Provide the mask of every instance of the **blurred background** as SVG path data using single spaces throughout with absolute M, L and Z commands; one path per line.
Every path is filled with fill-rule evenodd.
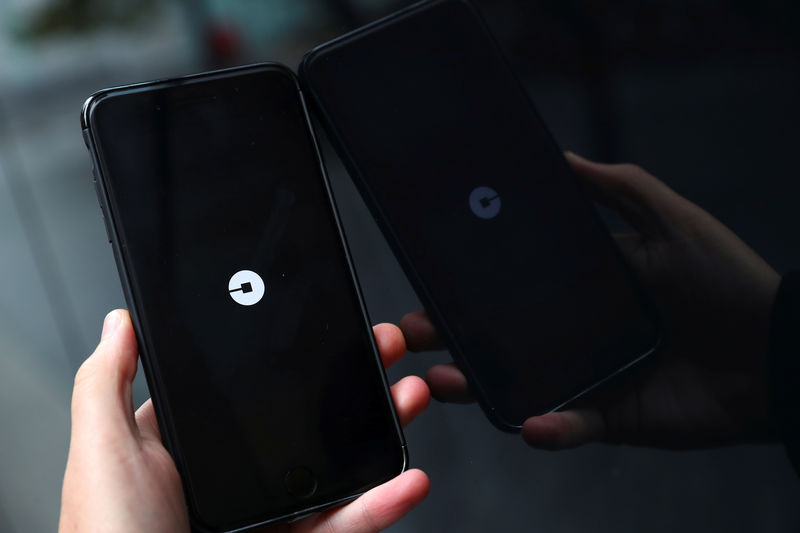
M 56 526 L 69 431 L 69 402 L 74 371 L 95 345 L 105 312 L 125 305 L 90 178 L 90 162 L 79 133 L 79 110 L 85 98 L 99 88 L 262 60 L 277 60 L 294 67 L 310 47 L 410 3 L 396 0 L 3 0 L 0 5 L 0 473 L 0 532 L 52 532 Z M 800 149 L 800 31 L 800 4 L 787 0 L 665 1 L 475 0 L 561 146 L 602 161 L 636 161 L 733 228 L 780 272 L 800 267 L 800 182 L 796 163 Z M 557 454 L 531 450 L 517 437 L 495 431 L 476 407 L 434 404 L 407 432 L 413 465 L 427 470 L 432 480 L 431 497 L 392 530 L 397 532 L 476 531 L 582 532 L 587 531 L 800 531 L 800 485 L 779 445 L 743 446 L 706 451 L 676 452 L 596 445 Z M 373 321 L 396 321 L 419 303 L 334 154 L 325 149 L 333 185 Z M 442 354 L 411 355 L 389 372 L 392 380 L 448 359 Z M 144 380 L 137 377 L 136 404 L 148 397 Z

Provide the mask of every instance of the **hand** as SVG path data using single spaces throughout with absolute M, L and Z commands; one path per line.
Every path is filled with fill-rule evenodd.
M 131 386 L 137 367 L 137 345 L 128 312 L 117 310 L 106 316 L 101 340 L 96 350 L 83 364 L 76 375 L 72 403 L 72 435 L 62 494 L 59 532 L 151 532 L 189 532 L 189 520 L 180 478 L 171 457 L 162 444 L 151 401 L 147 401 L 135 414 L 132 403 Z M 292 523 L 275 526 L 274 530 L 303 532 L 378 531 L 397 521 L 425 498 L 429 488 L 428 478 L 420 470 L 409 470 L 392 480 L 367 492 L 351 503 Z M 401 380 L 391 388 L 401 424 L 406 425 L 425 409 L 429 401 L 429 390 L 420 378 L 410 376 Z M 389 366 L 404 355 L 405 345 L 402 335 L 394 325 L 380 324 L 373 329 L 385 365 Z
M 598 164 L 567 152 L 568 161 L 594 199 L 619 213 L 635 232 L 616 236 L 620 249 L 661 310 L 666 330 L 664 347 L 643 374 L 619 388 L 594 394 L 567 410 L 530 418 L 523 424 L 522 435 L 531 446 L 548 449 L 568 448 L 594 440 L 673 448 L 702 447 L 775 437 L 769 414 L 766 369 L 766 355 L 769 315 L 781 277 L 738 237 L 711 215 L 682 197 L 641 168 L 628 164 L 614 165 Z M 467 381 L 453 364 L 431 367 L 426 377 L 435 398 L 447 401 L 470 401 Z M 424 310 L 405 316 L 400 324 L 412 352 L 442 346 Z

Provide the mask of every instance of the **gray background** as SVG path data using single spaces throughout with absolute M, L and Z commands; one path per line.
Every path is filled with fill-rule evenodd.
M 82 26 L 69 15 L 70 2 L 15 2 L 0 5 L 0 367 L 0 532 L 35 532 L 55 529 L 69 430 L 69 401 L 74 371 L 95 344 L 105 312 L 125 305 L 89 176 L 90 164 L 79 133 L 78 112 L 85 97 L 98 88 L 256 60 L 279 60 L 293 66 L 312 45 L 405 4 L 388 1 L 140 2 L 144 14 Z M 787 2 L 614 3 L 600 7 L 578 2 L 518 2 L 477 2 L 561 146 L 604 161 L 636 161 L 729 225 L 780 271 L 800 267 L 797 153 L 799 144 L 797 8 Z M 557 453 L 530 450 L 518 437 L 495 431 L 476 407 L 433 404 L 407 431 L 412 463 L 428 472 L 433 483 L 430 498 L 392 529 L 396 531 L 795 531 L 800 530 L 800 485 L 780 446 L 741 446 L 707 451 L 677 452 L 598 445 Z M 326 149 L 330 175 L 373 322 L 394 321 L 420 305 L 337 159 Z M 393 381 L 408 373 L 423 374 L 430 364 L 447 360 L 446 354 L 409 355 L 389 372 Z M 231 54 L 209 45 L 209 27 L 236 32 L 239 44 Z M 136 403 L 148 397 L 143 380 L 137 377 Z M 56 12 L 49 26 L 40 22 L 48 9 Z

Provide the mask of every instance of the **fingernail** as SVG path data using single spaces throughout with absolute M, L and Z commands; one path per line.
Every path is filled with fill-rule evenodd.
M 112 335 L 117 329 L 121 321 L 120 312 L 115 310 L 109 313 L 105 318 L 101 335 L 101 341 Z

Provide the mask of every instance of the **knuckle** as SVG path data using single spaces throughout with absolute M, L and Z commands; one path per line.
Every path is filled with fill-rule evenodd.
M 376 533 L 382 531 L 375 519 L 369 507 L 366 503 L 362 501 L 361 506 L 361 511 L 364 525 L 366 526 L 366 531 L 372 532 Z
M 626 197 L 641 198 L 645 191 L 653 188 L 654 184 L 657 180 L 642 167 L 633 163 L 622 163 L 615 166 L 616 173 L 610 185 L 617 191 Z
M 77 390 L 85 387 L 92 378 L 95 372 L 94 365 L 91 357 L 85 360 L 80 366 L 75 374 L 73 385 L 75 390 Z
M 619 169 L 624 172 L 627 176 L 635 178 L 639 178 L 648 174 L 642 167 L 637 164 L 633 163 L 623 163 L 619 165 Z

